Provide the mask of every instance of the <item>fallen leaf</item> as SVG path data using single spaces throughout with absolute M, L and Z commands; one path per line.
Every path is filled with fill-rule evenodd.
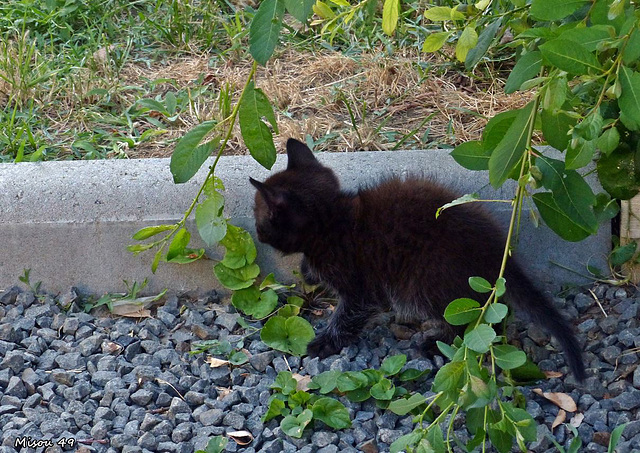
M 229 432 L 227 435 L 237 443 L 237 444 L 242 446 L 250 444 L 254 439 L 251 433 L 245 430 L 240 430 L 242 431 L 237 431 Z
M 219 400 L 230 394 L 232 390 L 229 388 L 220 387 L 216 387 L 216 389 L 218 392 L 218 398 Z
M 311 376 L 304 376 L 297 373 L 293 373 L 292 376 L 297 382 L 297 390 L 307 391 L 309 388 L 308 386 L 311 381 Z
M 560 425 L 565 422 L 566 418 L 566 411 L 562 409 L 560 409 L 554 421 L 553 421 L 551 429 L 553 430 L 556 427 Z
M 224 360 L 209 356 L 205 361 L 209 364 L 211 368 L 215 368 L 224 366 L 229 364 L 230 363 L 228 360 Z
M 123 347 L 119 344 L 111 341 L 105 340 L 104 340 L 101 346 L 102 352 L 109 355 L 116 353 L 123 349 Z
M 543 374 L 548 378 L 546 379 L 555 378 L 559 378 L 563 376 L 564 376 L 563 373 L 555 371 L 543 371 Z
M 584 420 L 584 416 L 582 413 L 578 413 L 574 415 L 570 421 L 569 424 L 577 428 L 581 425 L 583 420 Z
M 556 405 L 561 408 L 569 412 L 576 412 L 577 406 L 575 402 L 571 396 L 565 393 L 555 392 L 544 392 L 538 388 L 533 390 L 534 392 L 542 396 Z
M 132 302 L 130 303 L 123 303 L 113 307 L 112 313 L 119 316 L 140 318 L 152 316 L 150 310 L 146 309 L 143 305 L 139 303 Z

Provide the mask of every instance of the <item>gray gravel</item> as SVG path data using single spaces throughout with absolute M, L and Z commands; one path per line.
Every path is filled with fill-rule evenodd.
M 242 447 L 231 440 L 226 451 L 261 452 L 388 452 L 390 443 L 413 429 L 410 415 L 403 417 L 376 408 L 374 402 L 353 403 L 343 399 L 352 416 L 353 427 L 336 433 L 319 421 L 299 439 L 288 438 L 279 428 L 279 420 L 261 422 L 271 393 L 269 388 L 278 371 L 287 370 L 312 376 L 327 370 L 357 370 L 379 366 L 384 357 L 402 352 L 408 356 L 410 367 L 436 369 L 445 363 L 442 357 L 423 358 L 417 352 L 421 334 L 408 335 L 406 329 L 383 322 L 369 329 L 365 339 L 324 360 L 292 357 L 268 349 L 255 335 L 244 342 L 250 362 L 238 367 L 210 368 L 202 354 L 190 356 L 191 343 L 207 339 L 238 340 L 242 331 L 233 308 L 223 306 L 215 292 L 200 297 L 169 295 L 150 319 L 113 318 L 106 313 L 86 314 L 78 310 L 84 300 L 74 288 L 56 297 L 31 293 L 14 286 L 0 293 L 0 453 L 16 451 L 16 440 L 30 443 L 40 451 L 56 451 L 103 452 L 191 452 L 205 447 L 209 437 L 247 429 L 255 438 L 250 445 Z M 589 377 L 581 386 L 570 376 L 549 379 L 534 386 L 544 390 L 571 394 L 584 418 L 578 429 L 585 452 L 605 452 L 611 430 L 629 421 L 617 450 L 622 453 L 640 451 L 640 361 L 636 351 L 640 346 L 640 295 L 635 289 L 601 286 L 592 288 L 600 306 L 588 290 L 556 301 L 575 322 L 584 348 Z M 554 342 L 539 328 L 525 329 L 525 324 L 517 321 L 509 326 L 508 333 L 543 370 L 568 372 Z M 526 386 L 527 410 L 539 423 L 538 440 L 530 447 L 533 452 L 556 451 L 548 436 L 567 446 L 573 437 L 564 424 L 550 431 L 559 409 Z M 426 393 L 435 372 L 417 388 Z M 459 438 L 469 439 L 460 419 Z M 56 442 L 74 442 L 62 449 Z

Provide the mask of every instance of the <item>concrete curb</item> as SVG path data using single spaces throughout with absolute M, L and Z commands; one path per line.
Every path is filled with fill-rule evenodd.
M 203 260 L 186 266 L 161 264 L 155 276 L 150 270 L 152 253 L 135 256 L 125 250 L 133 233 L 143 226 L 177 221 L 189 205 L 206 173 L 203 169 L 188 184 L 174 185 L 169 170 L 169 159 L 143 159 L 6 164 L 0 165 L 0 241 L 0 289 L 16 284 L 24 269 L 31 269 L 32 281 L 42 281 L 44 291 L 63 292 L 74 286 L 91 293 L 124 291 L 123 280 L 138 281 L 149 278 L 148 293 L 163 289 L 204 291 L 220 287 L 212 273 L 212 260 Z M 318 158 L 336 171 L 345 188 L 355 188 L 391 172 L 397 174 L 418 173 L 431 174 L 463 193 L 478 191 L 483 198 L 512 198 L 514 184 L 508 184 L 498 192 L 489 187 L 486 172 L 470 172 L 456 164 L 446 150 L 339 153 L 319 153 Z M 535 278 L 548 289 L 555 290 L 564 283 L 585 283 L 584 279 L 553 264 L 557 263 L 583 273 L 587 263 L 604 270 L 610 246 L 610 226 L 604 224 L 597 235 L 577 244 L 563 241 L 545 226 L 536 229 L 524 215 L 517 253 Z M 248 156 L 230 156 L 220 159 L 217 172 L 226 185 L 226 213 L 237 224 L 254 232 L 252 211 L 254 190 L 247 181 L 249 176 L 262 180 L 270 173 Z M 300 259 L 296 256 L 283 257 L 267 247 L 259 245 L 258 261 L 264 273 L 275 271 L 281 279 L 292 280 L 291 271 Z M 505 226 L 508 222 L 509 204 L 493 203 L 488 206 Z M 279 156 L 273 170 L 281 170 L 286 164 L 286 156 Z M 195 226 L 191 225 L 193 245 L 201 247 Z M 207 250 L 212 259 L 220 256 L 217 250 Z

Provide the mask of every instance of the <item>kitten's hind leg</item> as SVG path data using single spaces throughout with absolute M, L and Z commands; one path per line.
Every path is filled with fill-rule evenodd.
M 300 268 L 303 279 L 306 284 L 311 285 L 317 285 L 321 283 L 321 280 L 316 274 L 311 267 L 306 256 L 303 255 L 302 262 L 301 260 Z
M 339 303 L 335 311 L 329 320 L 327 327 L 321 332 L 317 334 L 315 339 L 308 344 L 307 351 L 308 355 L 324 358 L 337 353 L 344 347 L 348 345 L 354 341 L 367 323 L 379 310 L 358 301 L 354 302 L 343 298 Z

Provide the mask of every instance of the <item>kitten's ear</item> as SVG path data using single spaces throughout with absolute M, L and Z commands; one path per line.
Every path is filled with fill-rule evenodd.
M 287 169 L 291 169 L 302 166 L 309 165 L 319 165 L 313 153 L 306 144 L 290 137 L 287 142 L 287 146 L 288 164 Z
M 283 206 L 286 202 L 284 193 L 280 190 L 269 186 L 250 177 L 250 182 L 258 191 L 262 196 L 270 210 L 275 211 Z

